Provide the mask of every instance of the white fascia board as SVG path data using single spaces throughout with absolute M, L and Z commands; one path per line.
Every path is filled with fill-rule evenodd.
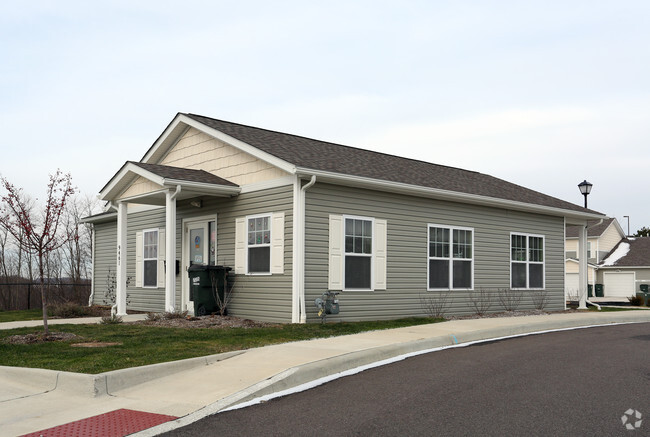
M 565 262 L 570 262 L 578 264 L 579 262 L 579 260 L 577 259 L 571 258 L 567 258 L 566 257 Z M 599 266 L 592 263 L 588 263 L 588 267 L 595 269 L 597 269 L 596 270 L 600 268 Z
M 259 182 L 248 184 L 242 185 L 240 194 L 258 191 L 290 185 L 294 185 L 295 176 L 291 175 L 283 177 L 266 181 Z
M 178 120 L 189 126 L 201 131 L 240 150 L 282 170 L 290 174 L 295 174 L 296 168 L 294 165 L 261 150 L 255 147 L 195 120 L 183 114 L 179 114 Z
M 619 266 L 613 265 L 615 266 L 599 266 L 598 268 L 600 269 L 607 270 L 632 269 L 646 269 L 650 268 L 650 266 Z
M 172 136 L 182 122 L 181 119 L 182 114 L 178 113 L 175 117 L 147 152 L 140 162 L 157 164 L 160 159 L 154 160 L 157 162 L 150 162 L 151 159 L 158 154 L 160 148 L 171 141 L 173 143 L 184 134 L 187 128 L 184 128 L 180 134 Z M 161 151 L 164 156 L 167 152 L 167 150 Z
M 107 222 L 116 221 L 117 217 L 117 212 L 110 213 L 106 213 L 93 216 L 86 217 L 79 220 L 80 223 L 87 223 L 94 224 Z
M 369 178 L 297 167 L 296 171 L 298 175 L 306 177 L 316 175 L 320 182 L 343 183 L 353 186 L 416 196 L 435 198 L 444 200 L 488 206 L 554 216 L 561 216 L 567 219 L 575 219 L 581 222 L 590 219 L 602 219 L 603 215 L 587 213 L 508 200 L 432 188 L 396 182 L 385 181 Z
M 617 219 L 615 218 L 614 218 L 608 227 L 603 233 L 604 234 L 607 229 L 612 225 L 612 222 L 614 224 L 617 230 L 621 236 L 623 238 L 627 237 L 626 233 L 625 232 L 620 225 Z
M 163 185 L 164 180 L 163 178 L 140 167 L 132 163 L 127 163 L 122 168 L 112 179 L 100 193 L 100 199 L 108 201 L 113 200 L 124 190 L 119 186 L 125 179 L 129 177 L 133 178 L 137 175 L 149 180 L 154 183 L 161 186 Z
M 182 189 L 186 189 L 208 193 L 215 193 L 227 195 L 236 195 L 240 193 L 242 187 L 218 185 L 208 183 L 192 182 L 182 180 L 170 179 L 163 179 L 161 185 L 168 188 L 173 188 L 180 185 Z

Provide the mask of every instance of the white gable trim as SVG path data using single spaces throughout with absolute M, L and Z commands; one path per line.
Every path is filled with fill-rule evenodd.
M 140 162 L 158 164 L 162 158 L 181 136 L 175 134 L 176 129 L 181 125 L 192 127 L 248 154 L 288 173 L 295 174 L 296 170 L 295 166 L 244 142 L 206 125 L 183 114 L 179 113 L 168 127 L 154 144 Z M 171 144 L 166 138 L 173 136 Z

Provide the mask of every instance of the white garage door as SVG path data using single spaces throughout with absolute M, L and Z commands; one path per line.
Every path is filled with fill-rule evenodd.
M 579 273 L 566 273 L 565 280 L 565 293 L 567 298 L 571 298 L 576 295 L 579 288 Z
M 604 272 L 604 293 L 605 297 L 629 297 L 634 295 L 635 291 L 635 273 Z

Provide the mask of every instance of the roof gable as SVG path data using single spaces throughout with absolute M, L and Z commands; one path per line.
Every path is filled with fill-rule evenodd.
M 509 182 L 481 173 L 391 155 L 264 129 L 233 123 L 193 114 L 183 114 L 188 117 L 239 140 L 283 161 L 305 169 L 310 169 L 356 176 L 423 187 L 525 203 L 574 211 L 597 213 L 579 206 Z
M 588 236 L 594 238 L 602 236 L 611 225 L 615 222 L 617 223 L 616 218 L 606 218 L 600 223 L 597 221 L 589 221 L 587 230 Z M 579 227 L 575 226 L 567 226 L 566 233 L 566 238 L 578 238 Z M 625 237 L 621 229 L 621 238 Z M 617 227 L 620 229 L 620 226 Z
M 620 241 L 608 254 L 603 260 L 600 267 L 650 267 L 650 237 L 640 237 L 636 238 L 627 238 Z M 625 254 L 625 245 L 629 245 L 629 249 Z M 618 257 L 617 253 L 624 253 L 622 257 Z M 611 259 L 615 257 L 615 260 Z

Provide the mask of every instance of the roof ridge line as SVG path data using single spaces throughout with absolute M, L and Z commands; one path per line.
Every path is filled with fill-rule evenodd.
M 215 118 L 192 113 L 183 113 L 184 115 L 198 117 L 213 120 L 218 122 L 227 123 L 232 125 L 255 129 L 277 134 L 303 139 L 350 149 L 357 150 L 384 156 L 422 163 L 428 165 L 432 165 L 447 168 L 465 171 L 470 173 L 479 174 L 485 174 L 480 172 L 459 167 L 429 162 L 424 160 L 401 156 L 360 147 L 351 146 L 334 142 L 321 140 L 305 136 L 254 126 L 244 124 Z

